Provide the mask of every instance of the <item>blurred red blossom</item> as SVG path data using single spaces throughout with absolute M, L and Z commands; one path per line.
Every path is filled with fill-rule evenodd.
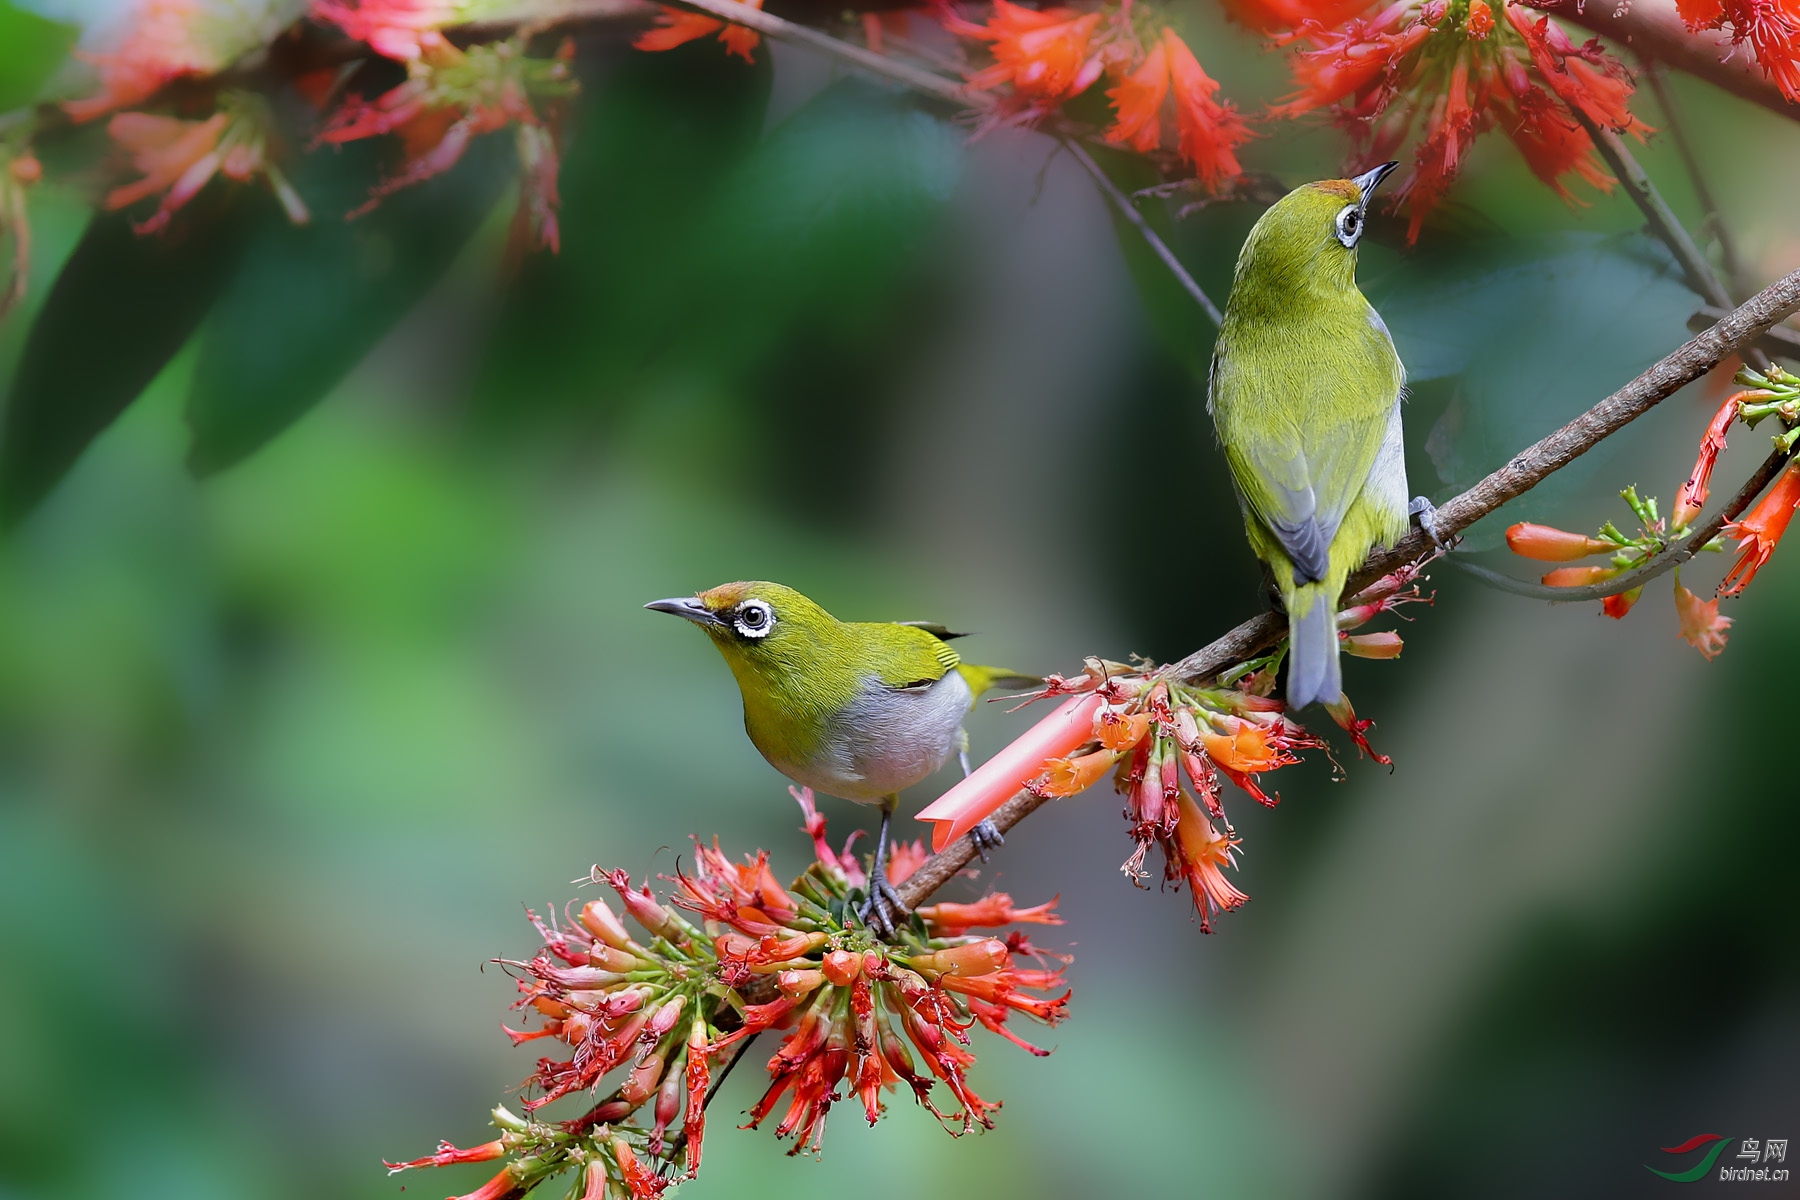
M 265 102 L 250 93 L 228 92 L 221 94 L 218 111 L 205 120 L 187 120 L 138 112 L 115 113 L 107 125 L 109 136 L 128 153 L 141 178 L 111 190 L 103 203 L 108 210 L 122 209 L 161 192 L 163 198 L 156 212 L 135 227 L 139 234 L 159 233 L 185 204 L 218 174 L 243 183 L 261 175 L 291 221 L 302 225 L 311 219 L 307 206 L 269 155 L 269 122 Z
M 112 10 L 112 20 L 99 26 L 109 35 L 105 48 L 80 50 L 76 55 L 92 63 L 98 76 L 99 92 L 62 105 L 72 120 L 83 122 L 145 101 L 175 79 L 213 75 L 246 53 L 268 44 L 294 16 L 293 5 L 283 0 L 243 0 L 225 5 L 213 0 L 125 0 Z
M 521 38 L 460 50 L 446 42 L 431 46 L 408 64 L 408 80 L 370 102 L 352 94 L 319 132 L 318 142 L 336 145 L 374 136 L 398 134 L 405 150 L 402 169 L 377 185 L 366 202 L 348 215 L 353 218 L 371 211 L 385 196 L 451 170 L 475 137 L 511 127 L 521 170 L 521 191 L 515 229 L 518 238 L 555 251 L 561 243 L 556 215 L 559 161 L 554 126 L 554 105 L 574 93 L 577 86 L 569 67 L 574 44 L 566 39 L 553 57 L 530 57 Z
M 1375 0 L 1361 5 L 1331 4 L 1315 16 L 1302 6 L 1246 4 L 1247 20 L 1284 42 L 1298 44 L 1293 66 L 1298 89 L 1272 112 L 1284 117 L 1327 108 L 1354 139 L 1357 159 L 1373 162 L 1397 157 L 1403 145 L 1413 139 L 1412 168 L 1395 193 L 1410 217 L 1408 240 L 1416 240 L 1424 217 L 1441 201 L 1477 136 L 1498 127 L 1514 142 L 1536 175 L 1573 203 L 1562 178 L 1572 174 L 1605 191 L 1613 185 L 1595 158 L 1591 139 L 1573 115 L 1575 110 L 1604 127 L 1641 136 L 1648 130 L 1628 111 L 1633 86 L 1624 67 L 1593 40 L 1577 45 L 1555 22 L 1507 0 L 1402 0 L 1384 6 Z
M 1117 115 L 1105 138 L 1143 153 L 1165 147 L 1191 165 L 1206 188 L 1215 190 L 1243 173 L 1235 151 L 1252 134 L 1234 106 L 1216 99 L 1220 86 L 1204 71 L 1186 42 L 1149 7 L 1122 3 L 1085 13 L 1069 8 L 1028 9 L 1004 0 L 995 0 L 993 12 L 985 24 L 972 23 L 946 7 L 943 20 L 950 33 L 987 43 L 994 63 L 968 74 L 968 85 L 979 92 L 1006 88 L 990 122 L 1027 122 L 1041 119 L 1106 76 L 1116 83 L 1107 93 Z
M 363 42 L 378 53 L 397 60 L 408 61 L 418 59 L 428 50 L 438 49 L 448 44 L 440 31 L 442 27 L 468 18 L 464 11 L 472 7 L 466 0 L 312 0 L 311 14 L 317 21 L 338 25 L 349 37 Z
M 1800 4 L 1793 0 L 1677 0 L 1678 12 L 1690 30 L 1728 29 L 1734 45 L 1748 43 L 1763 71 L 1790 101 L 1800 104 Z
M 640 34 L 633 42 L 634 48 L 647 51 L 666 51 L 717 31 L 719 40 L 729 53 L 749 62 L 754 62 L 754 50 L 760 43 L 760 34 L 755 30 L 692 11 L 665 6 L 660 10 L 656 26 Z M 763 0 L 743 0 L 751 7 L 761 9 Z

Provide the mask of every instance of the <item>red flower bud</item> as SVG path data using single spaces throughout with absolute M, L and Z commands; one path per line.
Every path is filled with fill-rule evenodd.
M 834 950 L 826 954 L 823 959 L 823 975 L 836 986 L 847 986 L 861 974 L 862 959 L 858 954 L 845 950 Z
M 1339 639 L 1344 652 L 1359 657 L 1374 659 L 1391 659 L 1399 656 L 1403 648 L 1403 643 L 1399 634 L 1393 630 L 1359 635 L 1342 634 Z
M 579 921 L 591 934 L 606 945 L 619 950 L 626 950 L 631 943 L 631 939 L 621 920 L 603 901 L 596 899 L 585 905 L 579 915 Z
M 1618 568 L 1593 566 L 1559 568 L 1551 571 L 1542 576 L 1542 583 L 1547 586 L 1556 587 L 1572 587 L 1593 585 L 1614 577 L 1620 573 Z

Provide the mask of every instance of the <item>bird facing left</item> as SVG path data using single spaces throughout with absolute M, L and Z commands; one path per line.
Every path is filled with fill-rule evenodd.
M 885 935 L 908 913 L 886 875 L 889 826 L 901 790 L 930 776 L 957 754 L 967 774 L 967 737 L 962 723 L 980 695 L 993 688 L 1013 690 L 1040 685 L 1039 677 L 963 662 L 947 640 L 960 636 L 939 625 L 922 622 L 842 622 L 801 593 L 778 583 L 751 581 L 724 584 L 690 597 L 653 601 L 646 608 L 683 617 L 701 627 L 723 655 L 739 686 L 749 740 L 775 769 L 793 781 L 831 796 L 880 806 L 881 820 L 865 920 Z M 976 838 L 984 850 L 1000 843 L 999 832 L 987 822 Z

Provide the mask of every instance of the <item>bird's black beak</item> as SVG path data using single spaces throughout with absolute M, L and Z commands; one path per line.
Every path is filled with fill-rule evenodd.
M 1388 161 L 1352 178 L 1352 181 L 1358 185 L 1361 197 L 1359 206 L 1365 213 L 1375 190 L 1386 177 L 1400 165 L 1397 161 Z
M 658 600 L 648 603 L 644 607 L 650 610 L 676 615 L 701 625 L 719 625 L 723 623 L 720 618 L 710 611 L 697 598 L 687 597 Z

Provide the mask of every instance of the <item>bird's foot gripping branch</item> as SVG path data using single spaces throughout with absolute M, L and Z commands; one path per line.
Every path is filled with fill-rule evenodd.
M 1002 940 L 970 932 L 1022 924 L 1060 925 L 1053 902 L 1020 909 L 1002 892 L 971 903 L 926 905 L 888 942 L 877 941 L 851 914 L 867 873 L 848 849 L 833 852 L 809 792 L 798 793 L 817 860 L 787 888 L 776 881 L 765 851 L 740 862 L 696 840 L 694 870 L 667 877 L 666 903 L 619 871 L 593 871 L 592 880 L 610 885 L 641 934 L 636 937 L 604 899 L 589 900 L 565 920 L 532 918 L 543 944 L 528 961 L 502 961 L 519 981 L 516 1007 L 538 1023 L 534 1029 L 506 1031 L 514 1042 L 562 1043 L 568 1057 L 542 1056 L 524 1083 L 523 1117 L 503 1106 L 492 1112 L 498 1138 L 465 1150 L 444 1143 L 436 1154 L 389 1167 L 397 1170 L 505 1159 L 499 1173 L 462 1200 L 512 1200 L 557 1175 L 573 1173 L 569 1195 L 584 1200 L 644 1200 L 699 1172 L 711 1084 L 766 1029 L 782 1033 L 769 1065 L 770 1085 L 748 1116 L 756 1128 L 786 1103 L 774 1132 L 795 1139 L 792 1153 L 819 1146 L 828 1113 L 844 1084 L 873 1124 L 884 1111 L 883 1093 L 903 1086 L 954 1135 L 992 1125 L 997 1102 L 982 1099 L 969 1084 L 971 1029 L 978 1024 L 1036 1055 L 1046 1054 L 1007 1027 L 1015 1012 L 1049 1025 L 1063 1019 L 1069 1001 L 1059 957 L 1043 954 L 1016 928 Z M 899 848 L 889 870 L 900 881 L 926 856 L 917 843 Z M 548 1106 L 573 1096 L 601 1097 L 565 1119 L 548 1119 Z

